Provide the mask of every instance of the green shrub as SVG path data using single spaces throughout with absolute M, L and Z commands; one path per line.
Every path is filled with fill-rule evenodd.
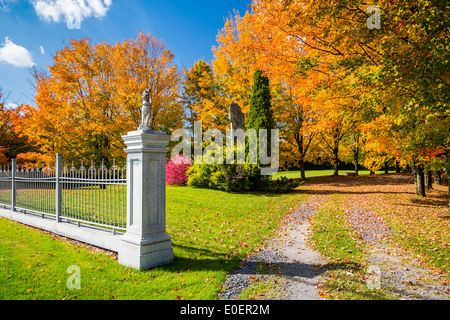
M 222 165 L 214 164 L 202 164 L 195 164 L 188 170 L 188 179 L 187 183 L 189 186 L 215 188 L 214 189 L 229 191 L 242 191 L 249 190 L 249 181 L 248 183 L 249 175 L 253 172 L 247 169 L 247 165 L 232 165 L 226 164 Z
M 290 192 L 300 184 L 294 180 L 283 177 L 275 181 L 271 181 L 269 176 L 264 176 L 260 174 L 260 165 L 256 164 L 204 164 L 195 164 L 187 171 L 188 177 L 187 185 L 191 186 L 216 189 L 226 191 L 240 192 L 243 191 L 262 191 L 282 193 Z
M 187 172 L 188 178 L 187 185 L 191 186 L 202 187 L 214 187 L 215 185 L 211 178 L 216 172 L 220 171 L 220 165 L 214 164 L 193 164 Z

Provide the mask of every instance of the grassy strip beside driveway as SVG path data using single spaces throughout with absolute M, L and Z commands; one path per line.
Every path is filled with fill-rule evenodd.
M 311 218 L 311 229 L 312 233 L 311 240 L 315 249 L 319 251 L 324 258 L 327 259 L 327 263 L 324 267 L 326 270 L 323 275 L 323 281 L 320 285 L 320 295 L 325 298 L 332 299 L 352 300 L 379 299 L 392 299 L 390 295 L 381 289 L 371 289 L 367 284 L 371 276 L 368 272 L 368 266 L 364 256 L 367 249 L 364 241 L 360 239 L 346 220 L 343 205 L 343 200 L 344 196 L 339 194 L 330 195 L 329 201 Z

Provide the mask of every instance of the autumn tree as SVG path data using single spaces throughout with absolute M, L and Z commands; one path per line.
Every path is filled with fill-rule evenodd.
M 20 108 L 16 108 L 16 107 L 7 103 L 7 99 L 3 95 L 0 87 L 0 165 L 5 165 L 8 163 L 19 154 L 29 152 L 34 152 L 38 151 L 35 145 L 29 142 L 26 136 L 22 135 L 20 131 L 15 128 L 15 122 L 22 117 L 19 112 Z
M 229 122 L 227 112 L 229 106 L 223 98 L 221 88 L 216 79 L 211 65 L 202 60 L 198 60 L 189 70 L 184 70 L 184 75 L 182 101 L 186 110 L 186 119 L 188 128 L 193 131 L 194 121 L 201 121 L 204 128 L 211 128 L 226 129 Z
M 252 91 L 254 76 L 256 69 L 257 57 L 255 51 L 248 47 L 247 44 L 253 37 L 253 31 L 251 21 L 246 16 L 242 17 L 235 11 L 235 15 L 227 18 L 224 27 L 219 32 L 217 36 L 217 46 L 213 46 L 214 60 L 212 61 L 215 78 L 220 87 L 222 95 L 229 106 L 233 101 L 239 104 L 244 114 L 248 114 L 250 99 Z
M 284 74 L 285 69 L 280 68 L 276 58 L 270 59 L 260 55 L 260 48 L 256 47 L 255 40 L 259 40 L 252 16 L 248 13 L 241 17 L 237 11 L 227 18 L 224 28 L 220 31 L 217 37 L 218 46 L 213 49 L 215 57 L 213 63 L 216 79 L 222 89 L 223 94 L 231 101 L 237 102 L 241 106 L 244 113 L 248 116 L 255 72 L 257 69 L 262 70 L 271 82 L 270 91 L 271 89 L 273 117 L 280 131 L 280 164 L 285 167 L 299 165 L 303 168 L 315 136 L 313 127 L 314 121 L 309 103 L 309 93 L 311 81 L 298 75 Z M 302 96 L 292 93 L 299 90 L 301 88 Z M 301 174 L 304 178 L 304 168 Z
M 349 129 L 345 118 L 343 114 L 336 114 L 329 112 L 329 118 L 326 116 L 320 118 L 318 126 L 320 127 L 319 132 L 319 136 L 318 138 L 323 150 L 323 154 L 322 158 L 328 162 L 332 164 L 333 170 L 333 175 L 338 177 L 339 171 L 339 167 L 341 159 L 341 145 L 344 138 L 349 132 Z
M 182 106 L 177 102 L 180 80 L 180 76 L 176 66 L 172 63 L 174 56 L 161 41 L 152 36 L 141 33 L 137 38 L 128 40 L 112 45 L 104 42 L 93 45 L 89 39 L 70 40 L 69 44 L 55 54 L 48 73 L 36 71 L 33 74 L 37 89 L 36 106 L 23 106 L 22 110 L 25 116 L 19 125 L 26 135 L 41 146 L 41 151 L 50 154 L 61 153 L 67 158 L 78 160 L 93 160 L 98 164 L 103 160 L 110 165 L 114 157 L 124 162 L 124 145 L 121 136 L 127 132 L 136 129 L 140 120 L 141 94 L 146 87 L 151 90 L 153 106 L 153 123 L 156 130 L 169 132 L 174 128 L 182 125 Z
M 294 96 L 290 87 L 284 88 L 278 87 L 281 92 L 276 95 L 272 101 L 277 111 L 275 115 L 280 132 L 280 163 L 285 168 L 292 166 L 300 169 L 300 175 L 302 179 L 306 179 L 305 168 L 306 161 L 315 161 L 313 151 L 317 151 L 317 119 L 314 115 L 313 111 L 310 107 L 308 99 L 299 98 Z

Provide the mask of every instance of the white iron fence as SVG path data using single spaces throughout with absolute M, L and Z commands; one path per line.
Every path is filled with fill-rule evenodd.
M 11 166 L 0 168 L 0 206 L 28 214 L 36 214 L 54 219 L 58 222 L 63 220 L 77 223 L 78 226 L 85 225 L 95 226 L 110 230 L 114 233 L 118 230 L 126 230 L 126 167 L 120 168 L 114 164 L 108 169 L 104 164 L 97 168 L 92 162 L 88 168 L 82 164 L 77 169 L 73 164 L 69 167 L 62 162 L 62 158 L 59 153 L 56 158 L 56 164 L 52 169 L 50 165 L 44 165 L 40 168 L 36 166 L 23 166 L 19 169 L 14 158 Z

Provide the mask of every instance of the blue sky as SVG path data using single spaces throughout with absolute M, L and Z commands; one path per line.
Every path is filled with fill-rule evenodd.
M 104 41 L 111 43 L 120 42 L 125 39 L 134 38 L 141 31 L 146 33 L 150 32 L 165 43 L 175 56 L 175 62 L 180 68 L 192 66 L 198 59 L 213 60 L 213 55 L 211 49 L 216 43 L 217 32 L 224 26 L 224 19 L 236 10 L 243 16 L 252 0 L 234 0 L 218 1 L 194 0 L 190 1 L 176 0 L 155 1 L 151 0 L 0 0 L 0 85 L 4 94 L 10 94 L 7 102 L 17 104 L 26 103 L 33 104 L 34 90 L 32 86 L 31 66 L 41 69 L 52 63 L 52 55 L 72 38 L 89 37 L 94 43 Z

